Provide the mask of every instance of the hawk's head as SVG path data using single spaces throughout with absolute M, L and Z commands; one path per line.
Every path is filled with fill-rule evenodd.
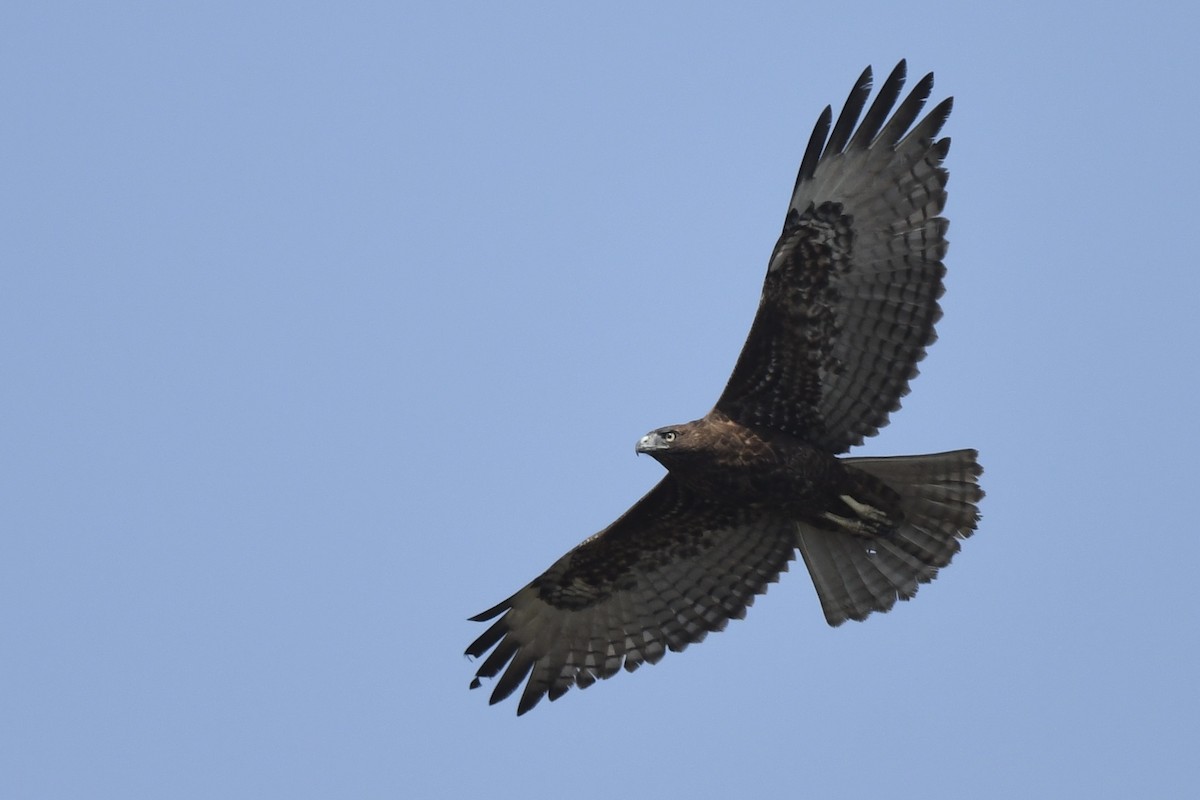
M 712 481 L 731 470 L 740 474 L 746 474 L 748 461 L 754 461 L 771 470 L 777 468 L 777 457 L 770 444 L 758 432 L 730 421 L 715 413 L 704 418 L 680 425 L 667 426 L 651 431 L 640 439 L 636 446 L 636 453 L 648 453 L 675 475 L 692 480 Z
M 637 454 L 648 453 L 670 470 L 704 455 L 711 449 L 711 439 L 706 435 L 703 419 L 684 424 L 668 426 L 654 430 L 639 439 L 635 449 Z
M 671 449 L 680 436 L 677 427 L 667 427 L 652 431 L 639 439 L 635 449 L 638 454 L 647 453 L 653 455 Z

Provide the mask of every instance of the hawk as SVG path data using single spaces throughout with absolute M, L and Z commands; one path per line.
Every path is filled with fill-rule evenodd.
M 974 449 L 915 456 L 838 458 L 886 425 L 934 337 L 943 289 L 948 138 L 936 139 L 953 106 L 949 97 L 917 121 L 934 84 L 927 74 L 897 106 L 907 73 L 901 60 L 868 108 L 873 72 L 864 70 L 831 130 L 831 107 L 824 108 L 808 141 L 779 239 L 770 257 L 757 315 L 727 385 L 711 411 L 700 420 L 655 429 L 638 440 L 635 452 L 649 454 L 666 468 L 667 475 L 620 518 L 564 555 L 531 583 L 471 620 L 494 621 L 465 651 L 470 657 L 483 657 L 470 688 L 498 675 L 489 702 L 497 703 L 522 687 L 516 713 L 523 715 L 547 695 L 553 702 L 573 686 L 581 688 L 684 648 L 739 617 L 800 551 L 830 626 L 864 618 L 912 597 L 948 563 L 977 526 L 980 469 Z

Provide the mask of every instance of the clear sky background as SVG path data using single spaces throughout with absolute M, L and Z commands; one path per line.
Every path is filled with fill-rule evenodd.
M 1189 797 L 1200 780 L 1200 623 L 1196 593 L 1200 284 L 1195 246 L 1200 178 L 1200 24 L 1184 4 L 944 3 L 604 4 L 497 4 L 421 9 L 393 3 L 44 3 L 6 3 L 0 18 L 0 796 L 7 798 L 777 797 Z M 646 430 L 705 414 L 723 386 L 746 334 L 810 126 L 826 103 L 840 104 L 866 64 L 884 74 L 904 56 L 912 78 L 936 70 L 935 100 L 952 93 L 949 270 L 940 336 L 894 423 L 856 452 L 875 456 L 977 447 L 986 468 L 982 526 L 951 567 L 892 613 L 830 630 L 801 564 L 725 631 L 682 653 L 515 717 L 515 703 L 489 708 L 461 651 L 483 628 L 465 619 L 502 599 L 634 502 L 663 472 L 632 448 Z

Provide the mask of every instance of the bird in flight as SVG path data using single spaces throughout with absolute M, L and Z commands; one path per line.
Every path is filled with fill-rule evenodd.
M 927 74 L 898 105 L 907 72 L 901 60 L 867 108 L 873 72 L 863 71 L 833 126 L 830 106 L 823 110 L 808 141 L 779 239 L 770 256 L 758 311 L 728 383 L 711 411 L 699 420 L 654 429 L 637 441 L 636 452 L 649 454 L 665 467 L 668 475 L 621 517 L 568 552 L 524 588 L 471 620 L 492 623 L 465 651 L 470 657 L 484 657 L 470 688 L 496 677 L 490 703 L 498 703 L 522 687 L 516 713 L 524 714 L 542 700 L 660 659 L 667 650 L 680 651 L 739 617 L 800 551 L 814 584 L 826 619 L 832 627 L 891 609 L 898 599 L 908 599 L 950 561 L 977 526 L 981 468 L 974 450 L 896 457 L 838 457 L 886 425 L 934 338 L 943 289 L 948 138 L 937 137 L 953 106 L 950 97 L 919 118 L 934 82 Z

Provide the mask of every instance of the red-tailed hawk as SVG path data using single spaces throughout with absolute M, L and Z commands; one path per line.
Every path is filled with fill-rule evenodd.
M 486 656 L 470 686 L 499 675 L 490 700 L 496 704 L 524 684 L 517 710 L 522 715 L 547 695 L 550 699 L 679 650 L 740 617 L 800 550 L 830 626 L 889 610 L 946 566 L 978 523 L 979 467 L 974 450 L 883 458 L 837 458 L 885 425 L 935 336 L 947 244 L 945 217 L 948 138 L 935 139 L 952 108 L 948 98 L 917 122 L 934 82 L 927 74 L 892 113 L 906 77 L 903 60 L 889 76 L 859 124 L 873 82 L 870 67 L 861 75 L 830 133 L 831 108 L 825 107 L 807 144 L 781 235 L 769 261 L 759 309 L 731 378 L 712 411 L 700 420 L 657 429 L 640 438 L 635 450 L 652 455 L 669 471 L 659 484 L 609 527 L 582 542 L 524 588 L 472 620 L 495 622 L 466 649 L 470 657 Z

